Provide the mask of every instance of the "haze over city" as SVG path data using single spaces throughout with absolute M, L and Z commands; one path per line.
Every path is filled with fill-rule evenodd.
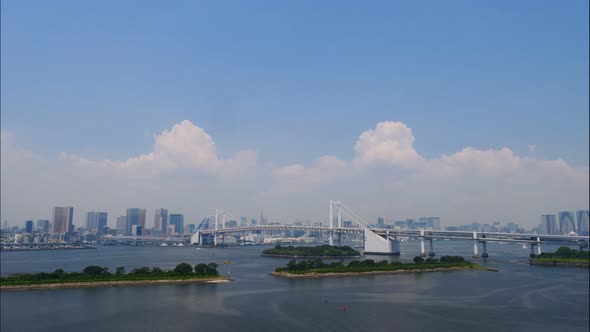
M 439 215 L 443 225 L 471 223 L 514 222 L 527 227 L 539 224 L 541 215 L 589 208 L 588 143 L 588 3 L 580 2 L 561 7 L 500 3 L 492 10 L 478 3 L 466 7 L 433 3 L 427 12 L 410 4 L 365 8 L 349 3 L 336 6 L 304 4 L 295 8 L 283 2 L 261 6 L 185 3 L 164 10 L 152 3 L 121 2 L 114 11 L 103 4 L 71 4 L 66 7 L 3 1 L 2 27 L 1 220 L 20 227 L 26 219 L 50 219 L 53 206 L 75 206 L 74 224 L 83 225 L 86 211 L 108 211 L 110 227 L 130 207 L 146 208 L 150 217 L 157 207 L 184 214 L 186 222 L 196 223 L 219 207 L 239 216 L 258 217 L 262 208 L 272 222 L 326 221 L 328 199 L 341 200 L 369 221 L 380 216 L 397 219 Z M 213 19 L 210 13 L 222 13 L 223 20 Z M 553 24 L 546 24 L 550 12 Z

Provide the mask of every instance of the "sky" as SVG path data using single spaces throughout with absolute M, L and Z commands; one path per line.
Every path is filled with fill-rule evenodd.
M 327 221 L 329 200 L 338 200 L 370 222 L 380 216 L 396 220 L 439 215 L 443 225 L 470 223 L 515 222 L 528 227 L 539 223 L 541 214 L 588 208 L 589 194 L 589 10 L 587 1 L 453 1 L 449 2 L 349 1 L 52 1 L 6 0 L 1 2 L 1 220 L 17 226 L 29 219 L 50 219 L 52 206 L 75 206 L 74 224 L 84 225 L 84 211 L 108 211 L 110 226 L 129 207 L 147 208 L 148 227 L 157 207 L 185 214 L 185 223 L 198 222 L 218 209 L 253 218 L 263 209 L 270 221 L 289 222 L 296 220 Z

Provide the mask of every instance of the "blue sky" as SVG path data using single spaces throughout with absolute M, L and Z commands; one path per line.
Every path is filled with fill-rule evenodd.
M 552 2 L 481 2 L 465 1 L 417 3 L 387 1 L 366 3 L 337 1 L 269 2 L 207 1 L 110 1 L 90 2 L 68 1 L 9 1 L 2 1 L 2 128 L 16 133 L 27 147 L 50 154 L 66 151 L 100 157 L 123 158 L 150 150 L 153 135 L 186 118 L 206 129 L 227 154 L 245 148 L 259 149 L 262 159 L 277 162 L 308 160 L 329 152 L 345 158 L 353 154 L 351 147 L 360 132 L 383 120 L 403 121 L 415 131 L 417 149 L 432 158 L 468 146 L 483 148 L 507 146 L 525 152 L 528 144 L 536 144 L 539 157 L 561 158 L 578 165 L 588 164 L 588 3 L 584 1 Z
M 516 154 L 547 160 L 563 159 L 572 167 L 589 167 L 589 68 L 588 1 L 434 1 L 424 2 L 372 1 L 26 1 L 2 0 L 1 41 L 1 129 L 14 135 L 19 147 L 48 159 L 56 159 L 63 152 L 94 160 L 124 160 L 153 150 L 154 136 L 186 119 L 212 136 L 220 156 L 226 158 L 249 148 L 258 151 L 258 163 L 275 165 L 310 164 L 320 156 L 333 155 L 342 160 L 353 160 L 359 135 L 382 121 L 399 121 L 413 130 L 415 151 L 428 160 L 450 155 L 469 147 L 479 150 L 508 148 Z

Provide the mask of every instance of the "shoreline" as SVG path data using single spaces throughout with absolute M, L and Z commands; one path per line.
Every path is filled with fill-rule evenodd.
M 549 261 L 543 261 L 529 260 L 529 264 L 532 265 L 536 266 L 555 267 L 571 267 L 586 268 L 590 268 L 590 262 L 582 263 L 584 262 L 563 262 L 555 261 L 557 262 Z
M 233 279 L 222 277 L 215 278 L 202 278 L 180 279 L 143 280 L 130 280 L 108 281 L 73 282 L 37 284 L 23 285 L 0 285 L 0 291 L 9 290 L 32 290 L 55 289 L 80 288 L 114 287 L 136 286 L 159 285 L 178 284 L 201 283 L 224 283 L 233 281 Z
M 337 277 L 357 277 L 364 276 L 383 275 L 402 274 L 413 273 L 434 272 L 457 271 L 471 270 L 472 271 L 487 271 L 498 272 L 498 269 L 485 267 L 447 267 L 445 268 L 419 269 L 411 270 L 374 271 L 354 272 L 345 272 L 337 273 L 333 272 L 323 273 L 316 273 L 294 274 L 283 272 L 272 272 L 271 275 L 275 277 L 291 279 L 314 278 Z
M 362 255 L 352 256 L 312 256 L 290 255 L 268 254 L 261 253 L 260 256 L 264 257 L 283 258 L 304 259 L 343 259 L 358 258 L 362 257 Z
M 67 247 L 59 248 L 61 247 L 58 247 L 54 248 L 0 248 L 0 251 L 37 251 L 58 250 L 77 250 L 92 249 L 96 249 L 96 247 Z

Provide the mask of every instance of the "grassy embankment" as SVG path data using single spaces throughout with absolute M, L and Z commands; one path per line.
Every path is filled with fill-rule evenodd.
M 320 258 L 328 258 L 351 257 L 358 257 L 362 254 L 360 252 L 348 246 L 332 246 L 328 245 L 314 246 L 301 246 L 297 247 L 289 246 L 285 247 L 278 245 L 273 248 L 264 250 L 261 255 L 263 256 L 286 257 L 297 257 Z
M 94 266 L 88 266 L 81 272 L 74 272 L 68 273 L 59 268 L 52 273 L 21 274 L 14 274 L 0 278 L 0 287 L 5 286 L 34 285 L 54 284 L 97 283 L 122 282 L 168 280 L 213 279 L 220 278 L 216 263 L 204 264 L 197 264 L 194 268 L 190 265 L 186 263 L 181 263 L 172 270 L 163 270 L 157 267 L 151 268 L 147 267 L 137 268 L 126 274 L 124 267 L 119 267 L 115 273 L 110 273 L 106 267 Z
M 537 256 L 531 257 L 530 263 L 533 265 L 550 265 L 563 266 L 586 267 L 590 267 L 590 253 L 587 251 L 580 251 L 566 247 L 559 247 L 556 252 L 552 253 L 543 253 Z
M 379 272 L 394 271 L 409 271 L 432 270 L 438 269 L 442 270 L 449 269 L 482 269 L 479 265 L 475 263 L 467 261 L 462 257 L 458 256 L 443 256 L 439 259 L 428 258 L 427 261 L 417 255 L 413 263 L 389 262 L 385 260 L 378 262 L 372 260 L 352 261 L 345 265 L 341 262 L 325 263 L 319 259 L 298 261 L 292 260 L 285 266 L 275 269 L 275 273 L 298 275 L 312 274 L 317 275 L 326 274 L 349 273 Z

